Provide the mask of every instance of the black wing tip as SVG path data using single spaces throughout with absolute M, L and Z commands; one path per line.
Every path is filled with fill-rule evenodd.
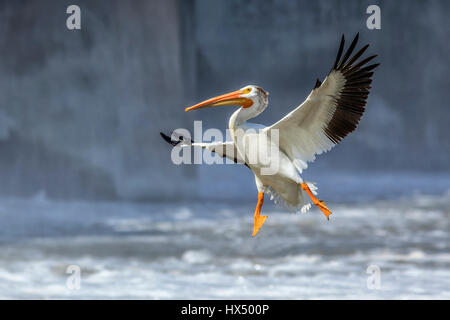
M 341 48 L 341 46 L 344 47 L 345 43 L 345 34 L 343 33 L 341 37 L 340 46 Z
M 369 61 L 378 56 L 379 55 L 374 55 L 367 58 L 357 63 L 356 62 L 360 57 L 368 48 L 370 44 L 365 45 L 356 53 L 351 57 L 354 50 L 358 42 L 360 33 L 357 32 L 349 47 L 347 49 L 342 58 L 345 40 L 344 33 L 342 36 L 339 48 L 334 65 L 333 66 L 332 70 L 342 70 L 342 71 L 350 69 L 356 69 L 367 63 Z M 356 66 L 352 64 L 356 63 Z
M 332 70 L 337 68 L 339 62 L 342 54 L 345 43 L 345 38 L 344 34 L 342 34 L 340 43 L 337 55 Z
M 351 57 L 352 52 L 356 45 L 359 37 L 359 32 L 358 32 L 341 60 L 342 50 L 341 46 L 339 49 L 335 66 L 332 70 L 339 72 L 345 79 L 345 83 L 341 91 L 340 95 L 336 100 L 336 109 L 332 118 L 325 128 L 324 133 L 333 143 L 337 144 L 350 133 L 354 131 L 358 125 L 361 118 L 364 112 L 372 82 L 373 70 L 381 64 L 377 63 L 368 65 L 366 64 L 377 56 L 376 54 L 363 59 L 359 59 L 369 46 L 369 44 L 365 45 Z
M 344 56 L 338 65 L 336 69 L 338 70 L 343 68 L 344 64 L 345 66 L 352 53 L 359 39 L 359 31 L 355 36 L 350 45 L 347 49 L 345 54 Z
M 176 141 L 172 140 L 170 136 L 167 135 L 162 132 L 160 132 L 161 137 L 168 143 L 172 145 L 173 146 L 174 146 L 178 145 L 181 141 L 182 140 Z
M 379 63 L 374 63 L 376 64 L 372 64 L 365 67 L 366 71 L 374 70 L 376 68 L 381 64 Z
M 314 88 L 315 89 L 319 88 L 321 86 L 322 82 L 317 78 Z

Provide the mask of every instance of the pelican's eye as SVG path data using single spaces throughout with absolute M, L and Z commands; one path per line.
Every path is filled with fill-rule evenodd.
M 251 88 L 247 88 L 243 90 L 243 93 L 246 94 L 250 93 L 252 89 Z

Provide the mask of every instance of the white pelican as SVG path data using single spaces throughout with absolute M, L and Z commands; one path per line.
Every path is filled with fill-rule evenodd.
M 248 85 L 236 91 L 215 97 L 185 109 L 185 111 L 217 106 L 241 106 L 229 119 L 229 128 L 232 141 L 207 143 L 195 143 L 173 133 L 171 138 L 161 133 L 162 137 L 173 145 L 201 147 L 245 165 L 253 171 L 258 192 L 258 200 L 254 215 L 253 237 L 257 234 L 267 217 L 260 215 L 265 193 L 280 200 L 286 205 L 305 212 L 311 207 L 306 196 L 310 197 L 313 203 L 323 212 L 328 220 L 331 213 L 323 201 L 317 199 L 315 183 L 303 181 L 301 174 L 307 167 L 307 162 L 313 162 L 316 155 L 328 151 L 356 128 L 364 111 L 370 88 L 373 71 L 379 64 L 366 65 L 377 55 L 358 61 L 369 45 L 363 47 L 351 57 L 359 37 L 358 33 L 342 57 L 345 40 L 342 36 L 335 63 L 322 84 L 318 78 L 312 91 L 304 102 L 276 123 L 268 127 L 246 122 L 264 111 L 268 104 L 268 93 L 258 86 Z M 269 165 L 276 161 L 279 166 L 275 174 L 263 174 L 263 168 L 267 169 L 268 163 L 259 161 L 260 157 L 255 157 L 255 152 L 262 157 L 269 155 Z M 275 145 L 278 152 L 271 153 L 267 150 Z M 278 139 L 272 138 L 277 136 L 274 131 L 278 132 Z M 255 137 L 264 139 L 254 141 Z M 249 161 L 256 158 L 257 161 Z

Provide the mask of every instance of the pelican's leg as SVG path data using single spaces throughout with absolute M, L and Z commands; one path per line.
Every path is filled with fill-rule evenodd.
M 313 202 L 324 214 L 329 221 L 329 215 L 332 213 L 327 207 L 323 201 L 317 199 L 312 192 L 306 183 L 302 182 L 304 183 L 301 183 L 301 187 L 310 197 Z
M 267 218 L 267 216 L 261 216 L 260 214 L 261 208 L 263 204 L 264 198 L 264 193 L 262 192 L 258 192 L 258 203 L 257 203 L 254 215 L 254 226 L 252 236 L 255 236 L 264 223 Z

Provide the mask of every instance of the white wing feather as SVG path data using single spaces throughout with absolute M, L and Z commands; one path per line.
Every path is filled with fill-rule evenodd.
M 373 72 L 369 72 L 379 64 L 362 67 L 376 56 L 372 56 L 357 63 L 353 64 L 369 46 L 365 46 L 349 59 L 358 39 L 358 34 L 348 49 L 342 60 L 340 58 L 344 44 L 344 37 L 342 37 L 340 48 L 334 66 L 322 84 L 317 80 L 316 86 L 302 104 L 273 125 L 264 129 L 268 132 L 275 129 L 279 131 L 279 147 L 294 163 L 300 173 L 307 168 L 307 162 L 313 162 L 316 155 L 328 151 L 348 134 L 355 129 L 364 111 Z
M 194 147 L 200 147 L 208 150 L 215 153 L 221 157 L 225 157 L 235 162 L 236 163 L 245 164 L 245 162 L 239 154 L 235 145 L 233 141 L 227 141 L 225 142 L 203 143 L 192 143 L 193 148 Z

